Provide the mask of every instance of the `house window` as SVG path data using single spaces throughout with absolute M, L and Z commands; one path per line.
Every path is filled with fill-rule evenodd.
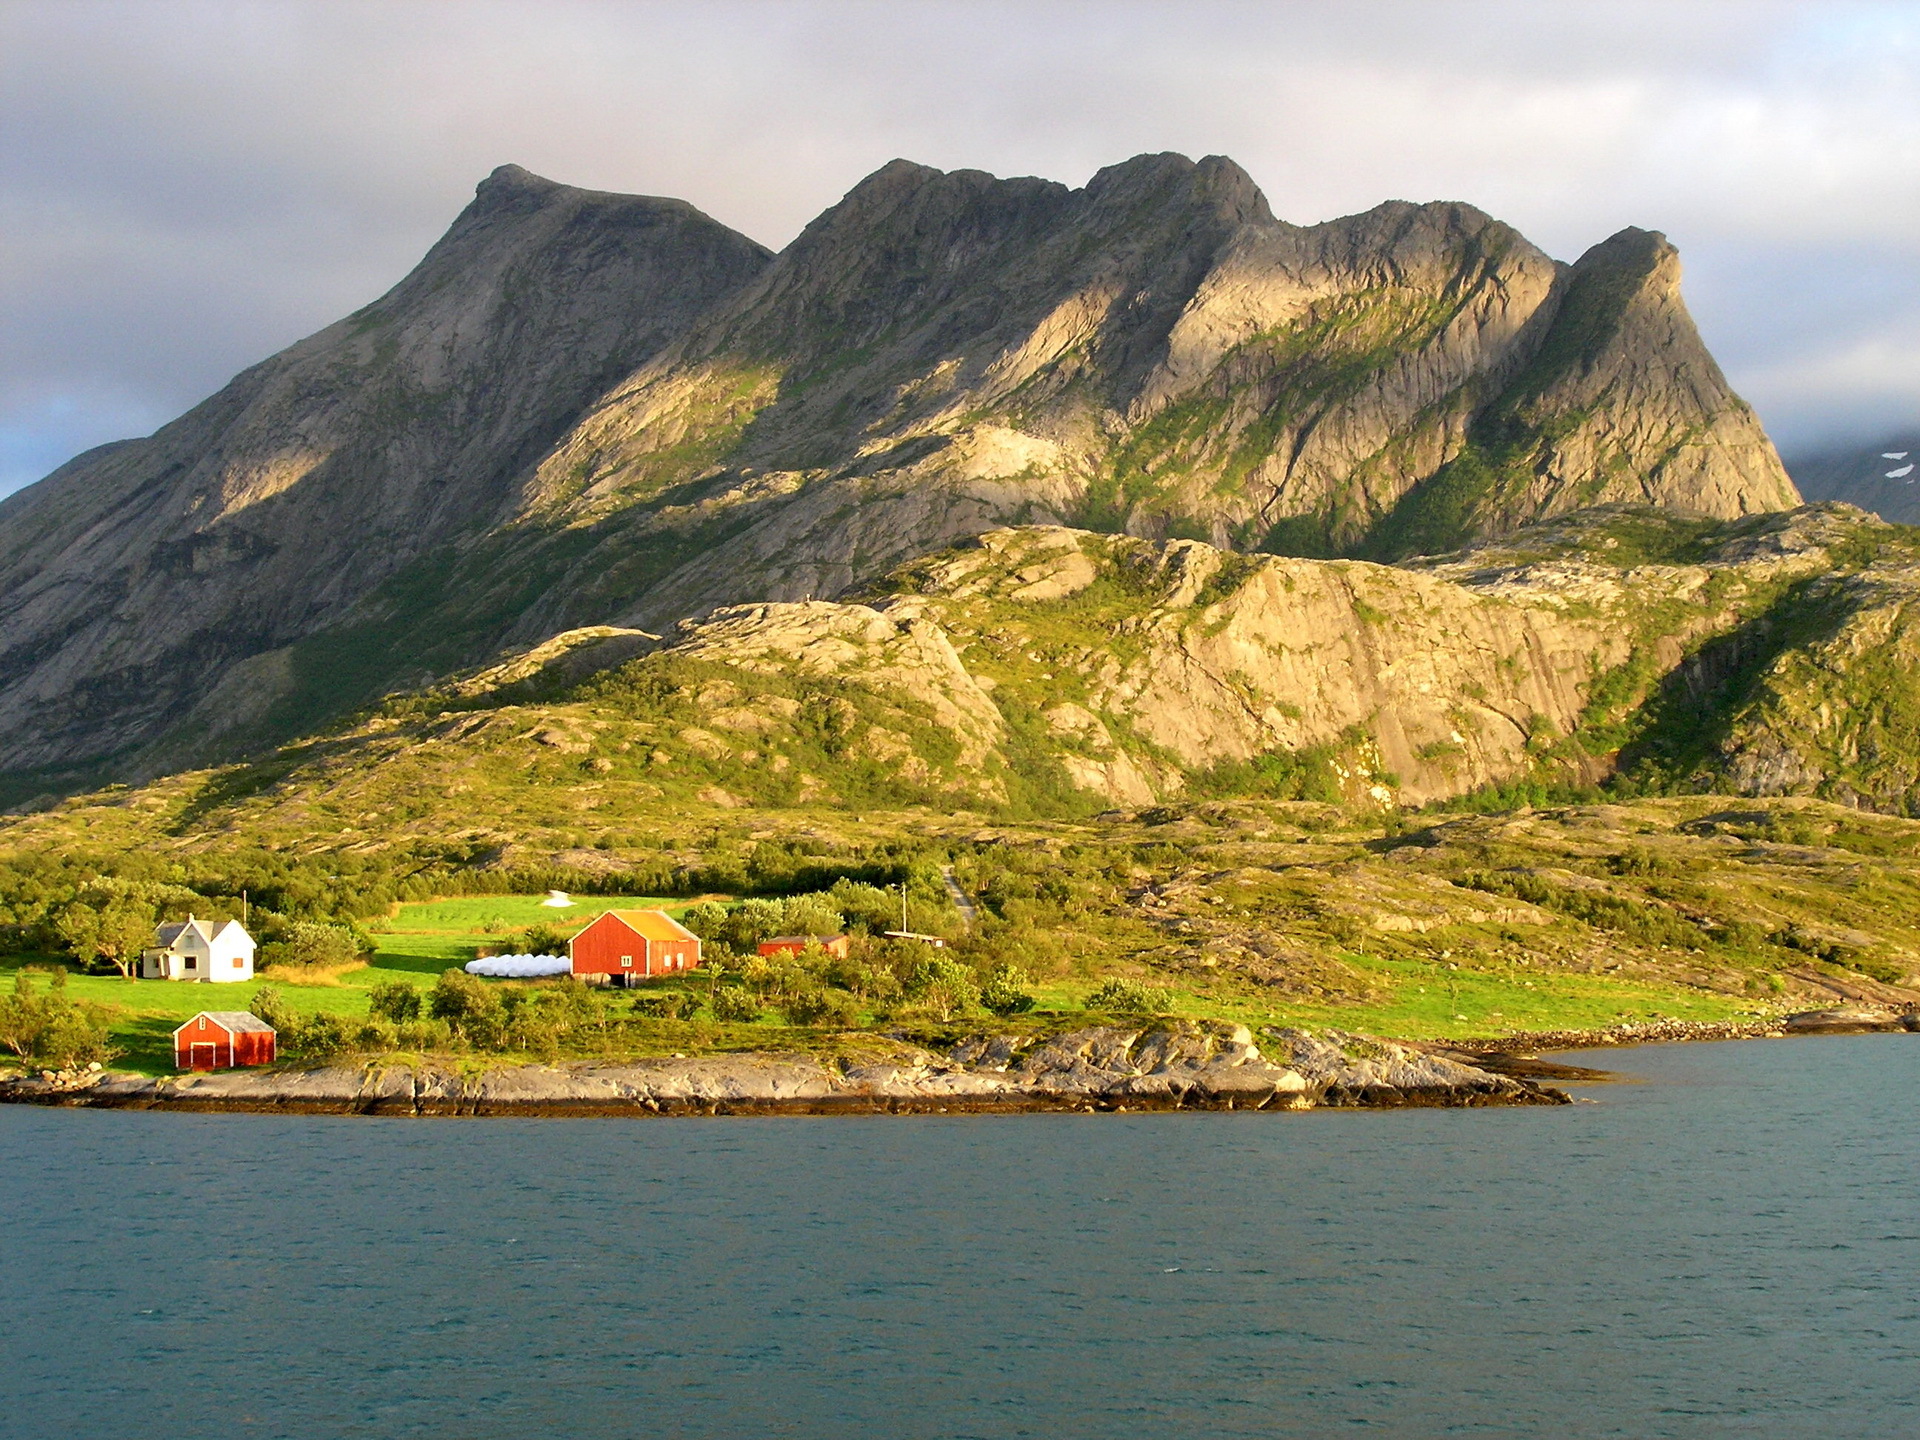
M 192 970 L 196 968 L 196 958 L 192 956 L 186 956 L 184 963 L 184 968 L 188 970 Z
M 207 1022 L 205 1016 L 198 1017 L 198 1029 L 204 1031 L 207 1026 Z
M 245 968 L 245 963 L 242 958 L 236 957 L 232 962 L 232 968 L 239 970 Z
M 621 965 L 625 968 L 631 968 L 633 962 L 631 955 L 623 955 L 621 958 Z

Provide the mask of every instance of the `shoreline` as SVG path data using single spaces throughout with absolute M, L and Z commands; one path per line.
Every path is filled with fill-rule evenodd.
M 869 1061 L 767 1053 L 495 1066 L 379 1062 L 149 1077 L 111 1074 L 0 1081 L 0 1102 L 91 1108 L 417 1116 L 622 1116 L 991 1113 L 1206 1110 L 1297 1111 L 1325 1108 L 1412 1108 L 1571 1104 L 1562 1090 L 1406 1045 L 1333 1031 L 1275 1030 L 1256 1041 L 1245 1026 L 1184 1021 L 1140 1027 L 1097 1026 L 1048 1037 L 974 1035 L 945 1052 L 909 1047 L 898 1058 Z
M 1450 1041 L 1387 1041 L 1340 1031 L 1271 1030 L 1256 1041 L 1244 1025 L 1183 1021 L 1139 1027 L 1097 1026 L 1038 1040 L 1006 1035 L 971 1036 L 945 1052 L 914 1047 L 897 1060 L 862 1061 L 765 1052 L 709 1056 L 493 1065 L 381 1061 L 151 1076 L 98 1072 L 0 1077 L 0 1102 L 64 1107 L 212 1112 L 441 1117 L 616 1117 L 967 1114 L 1438 1108 L 1572 1104 L 1572 1097 L 1551 1082 L 1602 1083 L 1614 1073 L 1541 1059 L 1543 1054 L 1667 1043 L 1791 1038 L 1804 1035 L 1920 1032 L 1920 1014 L 1889 1016 L 1859 1011 L 1827 1011 L 1748 1021 L 1665 1021 Z

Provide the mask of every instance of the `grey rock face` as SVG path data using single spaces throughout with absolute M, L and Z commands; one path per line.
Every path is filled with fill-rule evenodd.
M 201 761 L 238 739 L 311 722 L 387 688 L 585 625 L 660 626 L 731 603 L 827 598 L 956 539 L 1011 523 L 1065 523 L 1292 553 L 1423 554 L 1595 501 L 1627 498 L 1727 517 L 1791 504 L 1795 494 L 1755 418 L 1727 388 L 1684 313 L 1674 252 L 1657 236 L 1626 230 L 1568 268 L 1469 205 L 1395 203 L 1313 227 L 1285 224 L 1232 161 L 1149 154 L 1103 170 L 1082 188 L 893 162 L 859 185 L 776 258 L 680 203 L 569 190 L 510 168 L 497 173 L 422 266 L 385 299 L 258 367 L 156 436 L 82 457 L 0 509 L 0 771 L 106 762 L 133 774 Z
M 419 267 L 381 300 L 237 377 L 226 389 L 151 437 L 90 452 L 0 505 L 0 768 L 25 769 L 84 761 L 141 746 L 203 699 L 229 667 L 323 629 L 417 555 L 498 524 L 514 512 L 517 480 L 608 386 L 767 262 L 765 250 L 677 201 L 603 194 L 559 186 L 511 166 L 497 170 Z

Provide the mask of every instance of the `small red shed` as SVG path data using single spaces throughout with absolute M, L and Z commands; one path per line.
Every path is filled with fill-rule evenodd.
M 636 979 L 693 969 L 700 964 L 700 939 L 660 910 L 611 910 L 603 913 L 572 938 L 568 948 L 572 974 L 583 977 L 606 976 L 615 984 L 627 984 Z
M 836 956 L 847 956 L 850 946 L 849 937 L 843 934 L 830 936 L 814 936 L 798 935 L 776 936 L 757 943 L 757 953 L 762 956 L 802 953 L 810 944 L 816 944 L 826 953 Z
M 174 1039 L 177 1069 L 207 1071 L 242 1066 L 270 1064 L 276 1059 L 276 1030 L 257 1016 L 244 1012 L 201 1012 L 176 1029 Z

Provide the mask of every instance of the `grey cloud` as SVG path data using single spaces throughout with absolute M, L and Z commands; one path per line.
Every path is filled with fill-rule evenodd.
M 1773 3 L 1189 4 L 1056 3 L 288 3 L 0 4 L 0 490 L 24 483 L 70 450 L 176 414 L 240 368 L 372 298 L 406 271 L 495 164 L 511 160 L 572 184 L 677 195 L 774 246 L 866 173 L 894 156 L 1079 182 L 1100 166 L 1144 149 L 1233 154 L 1266 187 L 1278 214 L 1309 222 L 1395 197 L 1468 199 L 1568 257 L 1627 223 L 1666 230 L 1682 247 L 1702 328 L 1784 443 L 1881 416 L 1920 417 L 1920 378 L 1900 366 L 1920 241 L 1920 16 L 1911 6 Z

